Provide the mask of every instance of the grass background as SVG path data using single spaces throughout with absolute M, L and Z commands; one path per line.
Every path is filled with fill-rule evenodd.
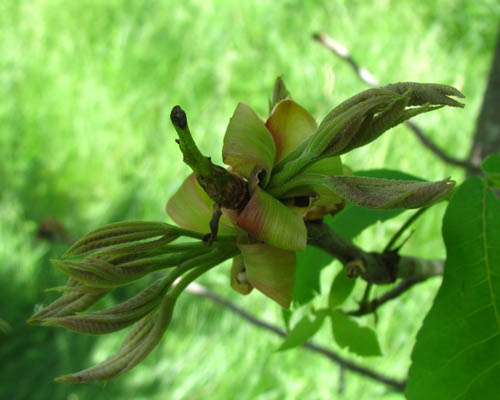
M 42 291 L 65 280 L 48 262 L 63 253 L 65 246 L 36 239 L 39 222 L 52 217 L 62 222 L 73 238 L 106 223 L 124 219 L 167 220 L 163 205 L 189 171 L 181 161 L 169 120 L 170 108 L 180 103 L 187 112 L 194 135 L 202 150 L 219 162 L 222 138 L 237 101 L 247 102 L 264 117 L 274 78 L 282 74 L 293 97 L 319 119 L 337 103 L 365 88 L 347 66 L 311 40 L 311 34 L 321 30 L 348 46 L 357 60 L 383 83 L 407 80 L 453 84 L 466 94 L 465 110 L 447 109 L 417 118 L 419 123 L 440 146 L 459 158 L 468 153 L 491 59 L 500 10 L 497 0 L 353 1 L 275 1 L 233 2 L 226 0 L 145 1 L 101 0 L 3 0 L 0 6 L 0 317 L 12 327 L 9 334 L 0 334 L 0 398 L 16 399 L 227 399 L 312 399 L 329 398 L 358 399 L 402 399 L 382 386 L 347 372 L 344 393 L 338 395 L 339 367 L 302 349 L 274 354 L 280 340 L 253 327 L 209 302 L 186 294 L 180 299 L 172 326 L 158 348 L 137 369 L 109 383 L 74 386 L 52 383 L 54 376 L 81 369 L 107 357 L 120 345 L 121 334 L 104 337 L 81 336 L 58 329 L 26 326 L 25 321 L 37 306 L 49 303 L 55 294 Z M 440 282 L 434 279 L 382 309 L 376 325 L 370 316 L 361 321 L 377 329 L 385 357 L 359 361 L 391 376 L 405 377 L 415 336 Z M 434 180 L 450 175 L 461 181 L 463 172 L 441 163 L 419 145 L 411 133 L 398 127 L 373 144 L 348 154 L 343 160 L 354 169 L 393 168 Z M 257 294 L 242 298 L 229 290 L 227 265 L 202 278 L 202 283 L 259 316 L 281 325 L 281 310 Z M 444 257 L 439 221 L 445 208 L 439 205 L 421 220 L 404 253 L 429 257 Z M 357 241 L 367 249 L 380 249 L 401 223 L 401 218 L 365 231 Z M 315 340 L 335 349 L 326 325 Z M 144 283 L 117 291 L 109 302 L 121 300 Z M 327 289 L 338 266 L 325 269 L 322 284 Z

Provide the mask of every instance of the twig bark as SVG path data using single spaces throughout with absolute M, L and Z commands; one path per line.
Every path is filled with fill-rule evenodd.
M 414 279 L 407 279 L 402 281 L 396 286 L 392 289 L 388 291 L 381 296 L 370 301 L 367 307 L 360 307 L 356 310 L 348 311 L 347 314 L 354 316 L 360 316 L 368 314 L 374 312 L 381 306 L 387 302 L 396 298 L 408 290 L 416 284 L 424 281 L 424 278 L 418 278 Z
M 357 265 L 359 269 L 357 274 L 366 281 L 370 283 L 381 284 L 394 282 L 397 278 L 412 279 L 425 279 L 432 276 L 442 275 L 443 271 L 443 263 L 441 260 L 429 259 L 424 259 L 413 257 L 402 257 L 393 252 L 384 253 L 366 252 L 352 243 L 346 240 L 336 233 L 326 224 L 322 222 L 310 222 L 307 224 L 308 234 L 308 243 L 321 249 L 338 259 L 348 268 L 353 265 Z
M 312 37 L 326 48 L 330 50 L 335 55 L 349 64 L 361 81 L 371 87 L 378 87 L 379 84 L 376 78 L 367 70 L 359 65 L 350 54 L 347 48 L 324 33 L 316 33 Z M 424 132 L 418 125 L 410 121 L 406 121 L 405 124 L 415 135 L 421 142 L 427 148 L 439 158 L 446 163 L 464 168 L 470 175 L 477 175 L 481 173 L 480 167 L 472 162 L 467 160 L 462 160 L 449 155 L 435 144 Z
M 479 164 L 488 154 L 500 153 L 500 115 L 499 111 L 500 99 L 500 24 L 499 27 L 495 49 L 494 52 L 490 73 L 484 96 L 481 110 L 477 120 L 476 130 L 469 156 L 471 161 Z
M 403 392 L 407 382 L 385 376 L 344 358 L 330 350 L 311 341 L 307 341 L 303 346 L 310 351 L 321 354 L 342 367 L 368 378 L 391 387 L 399 392 Z M 233 312 L 250 323 L 254 325 L 269 331 L 281 337 L 287 337 L 287 332 L 278 327 L 267 322 L 259 319 L 233 303 L 202 286 L 196 283 L 191 283 L 186 289 L 189 293 L 212 300 Z

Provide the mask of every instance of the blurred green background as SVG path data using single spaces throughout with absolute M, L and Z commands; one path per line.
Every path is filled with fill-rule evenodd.
M 183 294 L 170 329 L 158 348 L 135 370 L 111 382 L 73 386 L 52 383 L 55 376 L 89 367 L 117 349 L 123 334 L 95 337 L 78 335 L 61 329 L 30 327 L 24 322 L 36 308 L 47 304 L 57 295 L 43 290 L 63 283 L 65 277 L 51 266 L 49 260 L 62 254 L 66 246 L 39 238 L 40 222 L 57 219 L 66 229 L 68 238 L 75 238 L 105 223 L 126 219 L 167 220 L 163 205 L 188 173 L 174 140 L 175 134 L 169 122 L 169 110 L 178 103 L 187 111 L 194 136 L 204 152 L 220 162 L 220 150 L 225 127 L 238 101 L 248 103 L 264 117 L 275 76 L 282 74 L 293 97 L 320 120 L 334 105 L 365 88 L 348 66 L 311 39 L 313 32 L 325 32 L 350 48 L 355 58 L 384 84 L 404 80 L 450 84 L 466 93 L 466 109 L 446 109 L 417 118 L 419 123 L 437 143 L 458 158 L 467 155 L 489 68 L 500 14 L 499 0 L 341 1 L 300 0 L 236 2 L 227 0 L 141 1 L 111 0 L 1 0 L 0 11 L 0 316 L 11 328 L 0 334 L 0 399 L 234 399 L 402 399 L 382 385 L 346 372 L 344 394 L 339 395 L 339 368 L 322 357 L 301 349 L 275 354 L 280 339 L 250 325 L 207 300 Z M 383 373 L 402 379 L 406 376 L 415 335 L 440 283 L 435 278 L 383 308 L 375 325 L 373 317 L 364 317 L 361 322 L 376 327 L 385 357 L 366 360 L 350 357 Z M 430 180 L 451 176 L 461 181 L 464 172 L 443 164 L 422 148 L 410 132 L 402 126 L 371 145 L 353 152 L 343 159 L 354 169 L 395 168 Z M 244 298 L 230 291 L 227 264 L 200 279 L 203 284 L 260 317 L 282 326 L 279 307 L 255 293 Z M 416 225 L 416 231 L 403 253 L 428 257 L 444 257 L 439 222 L 445 207 L 439 204 Z M 356 240 L 366 248 L 380 250 L 407 215 L 366 231 Z M 123 300 L 144 283 L 120 289 L 107 302 Z M 325 325 L 314 340 L 334 349 L 329 330 Z M 327 289 L 338 264 L 324 270 L 322 285 Z

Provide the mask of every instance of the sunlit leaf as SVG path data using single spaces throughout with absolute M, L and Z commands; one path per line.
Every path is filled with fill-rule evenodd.
M 412 361 L 406 393 L 408 399 L 498 399 L 498 378 L 500 371 L 500 201 L 488 188 L 487 183 L 478 178 L 470 178 L 460 186 L 450 201 L 443 220 L 443 234 L 447 255 L 442 284 L 419 333 L 412 356 Z
M 281 249 L 262 243 L 255 243 L 251 244 L 239 244 L 245 266 L 248 282 L 254 287 L 285 308 L 289 307 L 291 302 L 295 281 L 295 268 L 296 261 L 295 252 Z
M 174 222 L 183 228 L 202 233 L 207 233 L 211 231 L 209 226 L 213 213 L 213 202 L 198 183 L 194 174 L 190 174 L 186 179 L 178 190 L 169 200 L 166 207 L 167 212 Z M 220 221 L 219 228 L 219 233 L 224 234 L 231 234 L 237 231 L 227 217 L 223 216 Z
M 320 293 L 320 278 L 321 270 L 327 265 L 333 261 L 332 256 L 314 246 L 309 245 L 304 252 L 297 252 L 297 258 L 296 281 L 293 296 L 294 305 L 300 305 L 309 302 L 315 295 Z
M 302 345 L 310 338 L 320 329 L 327 314 L 327 310 L 321 310 L 310 315 L 305 315 L 290 331 L 287 336 L 278 349 L 278 351 L 286 350 L 297 347 Z
M 232 167 L 232 171 L 248 179 L 256 167 L 260 167 L 266 171 L 265 182 L 269 179 L 273 165 L 276 151 L 274 142 L 272 136 L 264 124 L 264 123 L 248 105 L 239 103 L 230 121 L 225 134 L 222 153 L 224 162 Z
M 321 159 L 305 169 L 304 172 L 306 173 L 321 174 L 333 176 L 338 175 L 344 175 L 343 164 L 342 164 L 340 156 L 335 156 L 333 157 L 329 157 Z
M 317 126 L 313 117 L 302 107 L 290 99 L 284 99 L 275 106 L 269 118 L 266 123 L 266 126 L 271 133 L 275 142 L 276 150 L 275 163 L 280 161 L 303 142 L 316 130 Z
M 330 311 L 333 335 L 336 342 L 340 347 L 345 348 L 351 352 L 363 356 L 376 356 L 381 355 L 380 347 L 375 332 L 370 328 L 360 326 L 356 321 L 339 310 Z
M 257 187 L 249 202 L 239 215 L 237 221 L 238 226 L 247 232 L 253 237 L 269 244 L 283 249 L 296 251 L 305 250 L 307 239 L 307 231 L 302 217 L 263 190 Z

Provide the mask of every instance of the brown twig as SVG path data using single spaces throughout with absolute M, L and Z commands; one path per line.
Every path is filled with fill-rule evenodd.
M 348 63 L 361 81 L 371 87 L 378 87 L 379 84 L 376 78 L 367 70 L 359 65 L 353 58 L 347 48 L 324 33 L 314 33 L 313 38 L 338 57 Z M 469 161 L 456 158 L 449 155 L 435 144 L 418 125 L 410 121 L 406 121 L 405 124 L 415 135 L 421 142 L 427 148 L 439 158 L 446 163 L 464 168 L 469 174 L 476 175 L 481 174 L 480 168 L 476 165 Z
M 330 350 L 311 341 L 308 341 L 302 346 L 313 352 L 321 354 L 342 367 L 350 370 L 358 374 L 391 387 L 400 392 L 404 392 L 406 382 L 394 379 L 378 373 L 342 357 Z M 191 283 L 186 289 L 189 293 L 212 300 L 233 312 L 250 323 L 254 325 L 274 333 L 281 337 L 287 337 L 287 332 L 278 327 L 267 322 L 259 319 L 231 302 L 202 286 L 196 283 Z
M 381 306 L 387 302 L 396 298 L 408 290 L 416 284 L 424 281 L 424 278 L 418 278 L 416 279 L 407 279 L 402 281 L 392 289 L 388 291 L 378 298 L 376 298 L 369 302 L 367 306 L 360 306 L 357 310 L 353 310 L 346 313 L 352 316 L 360 316 L 368 314 L 374 312 Z
M 308 239 L 308 243 L 321 249 L 339 260 L 345 267 L 347 273 L 350 266 L 358 266 L 358 273 L 354 276 L 359 276 L 368 283 L 381 284 L 393 283 L 397 278 L 410 279 L 425 279 L 432 276 L 442 275 L 443 271 L 443 262 L 440 260 L 401 256 L 393 252 L 382 253 L 372 252 L 367 252 L 343 238 L 339 235 L 326 224 L 322 222 L 307 222 Z

